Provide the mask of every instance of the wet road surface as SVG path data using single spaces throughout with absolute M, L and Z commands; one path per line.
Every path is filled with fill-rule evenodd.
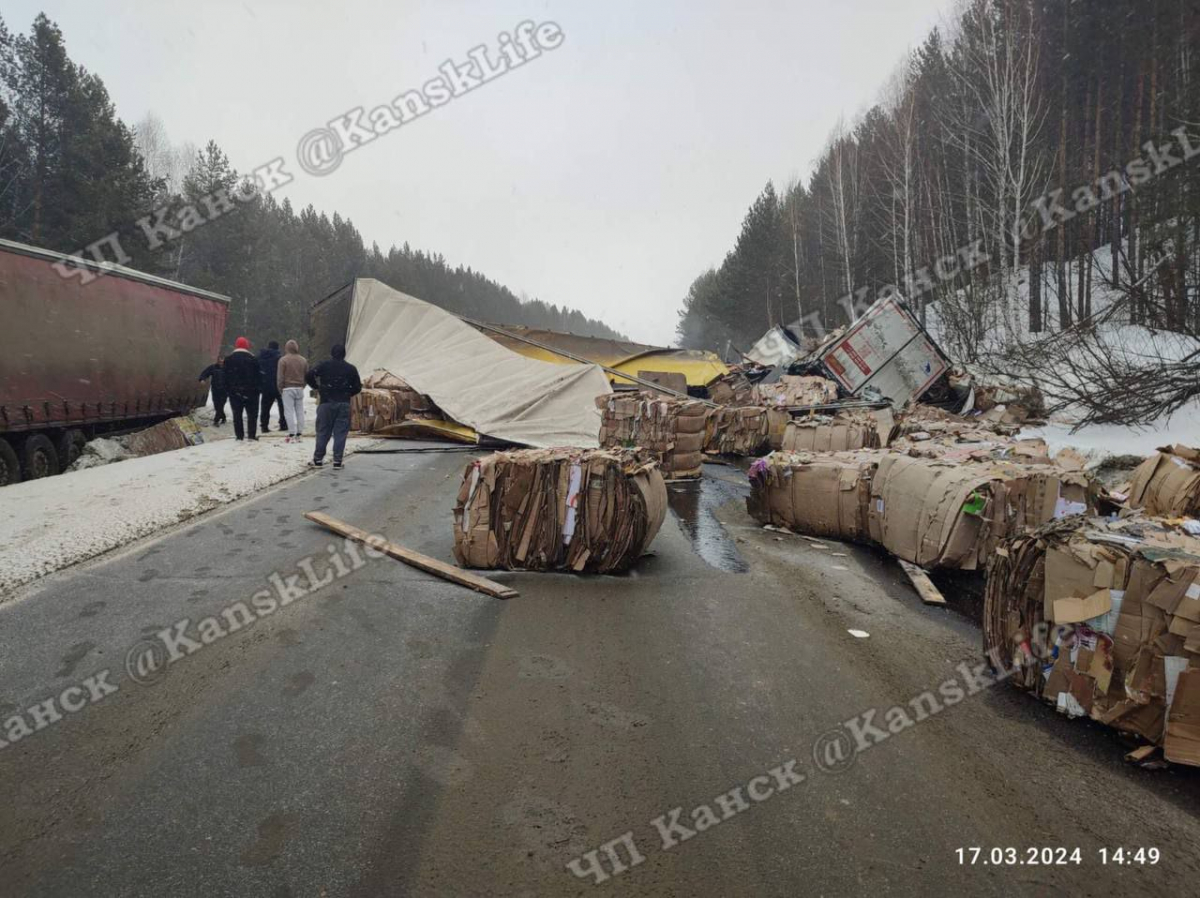
M 1006 687 L 970 689 L 960 666 L 978 661 L 980 633 L 965 615 L 922 606 L 896 568 L 872 551 L 826 542 L 824 548 L 755 527 L 741 507 L 741 473 L 709 470 L 710 481 L 672 492 L 672 510 L 650 558 L 621 578 L 496 573 L 522 593 L 508 602 L 486 598 L 386 559 L 358 562 L 301 514 L 318 509 L 421 551 L 450 561 L 450 510 L 467 455 L 355 457 L 344 472 L 321 471 L 84 567 L 57 575 L 0 609 L 0 710 L 28 721 L 31 732 L 0 750 L 0 870 L 5 895 L 544 895 L 617 893 L 638 895 L 1071 894 L 1186 893 L 1198 879 L 1200 771 L 1149 772 L 1124 764 L 1121 740 L 1099 726 L 1067 720 Z M 993 849 L 1081 849 L 1080 864 L 960 863 L 957 848 Z M 118 688 L 70 693 L 79 710 L 37 728 L 25 708 L 88 680 Z M 1157 866 L 1101 867 L 1098 848 L 1158 847 Z M 187 620 L 174 660 L 159 667 L 146 642 Z M 277 574 L 291 600 L 266 612 Z M 203 641 L 196 625 L 207 616 L 218 622 Z M 299 595 L 310 574 L 320 587 Z

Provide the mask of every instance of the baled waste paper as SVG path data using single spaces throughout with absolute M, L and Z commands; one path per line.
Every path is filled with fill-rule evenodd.
M 890 442 L 895 421 L 889 408 L 875 411 L 863 409 L 845 410 L 833 415 L 815 415 L 790 421 L 786 426 L 781 447 L 784 451 L 797 452 L 835 452 L 888 447 Z
M 664 521 L 667 504 L 666 485 L 652 454 L 638 449 L 548 449 L 496 453 L 467 466 L 454 511 L 455 558 L 466 567 L 490 569 L 608 573 L 626 570 L 644 554 Z
M 851 453 L 774 453 L 750 466 L 751 494 L 747 507 L 755 519 L 813 536 L 828 536 L 880 545 L 899 558 L 926 568 L 982 569 L 1000 541 L 1060 517 L 1094 511 L 1097 491 L 1086 475 L 1049 466 L 998 462 L 952 463 L 936 459 L 915 458 L 888 450 L 864 450 Z
M 1174 517 L 1200 517 L 1200 450 L 1180 445 L 1163 448 L 1145 461 L 1135 470 L 1129 489 L 1127 503 L 1130 508 L 1142 509 L 1147 514 Z
M 763 383 L 757 385 L 761 404 L 776 407 L 807 407 L 828 404 L 838 400 L 838 387 L 835 381 L 819 376 L 797 375 L 783 375 L 777 382 L 769 384 Z
M 868 518 L 871 480 L 879 460 L 876 454 L 867 452 L 817 453 L 776 452 L 754 462 L 750 470 L 752 489 L 747 509 L 758 522 L 809 535 L 861 542 L 869 541 Z
M 942 460 L 917 458 L 883 451 L 871 484 L 870 521 L 871 539 L 898 557 L 924 567 L 940 567 L 968 570 L 983 569 L 996 544 L 1012 535 L 1030 530 L 1057 518 L 1094 511 L 1098 491 L 1084 474 L 1062 471 L 1051 466 L 995 462 L 953 463 Z
M 708 410 L 706 420 L 704 452 L 727 455 L 754 456 L 764 453 L 768 447 L 769 438 L 767 409 L 757 406 L 729 407 Z
M 416 391 L 408 383 L 384 370 L 377 370 L 364 379 L 362 392 L 351 399 L 351 429 L 358 432 L 386 435 L 389 428 L 409 420 L 431 419 L 443 417 L 441 412 L 431 398 Z
M 599 443 L 606 448 L 640 447 L 652 452 L 659 462 L 663 476 L 669 479 L 698 478 L 701 473 L 708 407 L 701 401 L 670 399 L 654 394 L 633 393 L 629 394 L 608 394 L 597 397 L 596 404 L 602 415 Z
M 984 648 L 997 670 L 1011 671 L 1010 681 L 1072 717 L 1085 716 L 1162 746 L 1167 761 L 1200 766 L 1200 541 L 1177 531 L 1161 520 L 1133 514 L 1120 519 L 1070 518 L 1015 538 L 998 547 L 988 570 L 984 616 Z

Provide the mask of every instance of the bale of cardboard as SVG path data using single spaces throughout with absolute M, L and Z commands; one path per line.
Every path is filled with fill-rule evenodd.
M 702 401 L 664 398 L 661 394 L 643 393 L 616 393 L 597 396 L 596 403 L 602 414 L 602 420 L 599 441 L 602 448 L 640 447 L 650 451 L 658 459 L 663 476 L 669 479 L 689 479 L 701 477 L 707 413 L 710 408 Z
M 1200 449 L 1177 445 L 1161 448 L 1156 454 L 1148 458 L 1135 470 L 1129 487 L 1127 503 L 1130 508 L 1141 509 L 1147 514 L 1174 517 L 1200 517 Z
M 789 408 L 799 408 L 823 405 L 836 402 L 838 398 L 838 387 L 836 382 L 820 376 L 804 375 L 783 375 L 779 380 L 771 384 L 761 383 L 757 385 L 760 403 L 768 407 Z
M 984 615 L 984 647 L 995 669 L 1006 672 L 1009 681 L 1072 717 L 1085 716 L 1162 746 L 1167 761 L 1200 766 L 1200 541 L 1170 527 L 1166 520 L 1128 513 L 1117 519 L 1090 517 L 1065 519 L 1011 539 L 998 548 L 988 568 Z
M 707 385 L 708 397 L 711 401 L 723 405 L 729 405 L 742 406 L 759 404 L 759 390 L 746 376 L 741 370 L 735 370 L 714 380 Z
M 710 409 L 706 416 L 704 451 L 708 453 L 743 456 L 759 456 L 767 450 L 769 441 L 767 409 L 760 406 L 727 406 L 717 409 Z
M 748 512 L 758 521 L 807 535 L 862 542 L 869 541 L 868 510 L 871 480 L 879 460 L 878 454 L 866 452 L 817 453 L 779 451 L 754 462 L 750 469 L 751 494 L 747 501 Z
M 894 426 L 894 418 L 889 408 L 877 410 L 857 409 L 839 411 L 833 415 L 814 414 L 804 418 L 792 419 L 786 426 L 781 448 L 785 451 L 796 452 L 834 452 L 888 447 Z
M 773 453 L 750 468 L 751 492 L 747 508 L 755 519 L 801 533 L 877 544 L 898 557 L 924 567 L 982 570 L 995 547 L 1006 538 L 1035 528 L 1051 520 L 1094 510 L 1098 491 L 1088 475 L 1047 465 L 1030 465 L 1007 462 L 954 463 L 938 459 L 916 458 L 888 450 L 832 453 Z
M 168 419 L 150 427 L 126 436 L 119 438 L 130 456 L 139 457 L 161 453 L 204 443 L 203 436 L 196 422 L 187 416 Z
M 644 554 L 663 522 L 667 504 L 666 486 L 653 455 L 641 449 L 533 449 L 497 453 L 467 465 L 454 512 L 454 553 L 460 564 L 473 568 L 606 573 L 626 570 Z
M 351 429 L 357 432 L 385 435 L 388 428 L 408 420 L 441 418 L 442 414 L 431 398 L 414 390 L 406 381 L 380 368 L 363 379 L 363 391 L 351 399 Z
M 923 567 L 982 571 L 995 547 L 1005 539 L 1059 518 L 1094 511 L 1099 491 L 1090 477 L 1079 471 L 1065 471 L 1052 465 L 1024 464 L 1006 461 L 954 462 L 941 459 L 915 458 L 895 452 L 883 451 L 872 482 L 869 520 L 871 539 L 896 556 Z

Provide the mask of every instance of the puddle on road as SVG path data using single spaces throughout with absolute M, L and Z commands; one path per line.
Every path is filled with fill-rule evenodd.
M 669 505 L 696 553 L 711 567 L 730 573 L 744 573 L 749 568 L 738 551 L 734 541 L 716 515 L 717 509 L 731 501 L 743 501 L 749 493 L 749 484 L 741 485 L 706 472 L 700 481 L 667 484 Z

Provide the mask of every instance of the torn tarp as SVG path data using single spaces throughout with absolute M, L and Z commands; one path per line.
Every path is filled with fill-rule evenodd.
M 408 383 L 417 393 L 430 397 L 450 419 L 489 437 L 535 447 L 575 446 L 597 447 L 600 419 L 595 397 L 612 392 L 607 378 L 599 366 L 578 364 L 561 365 L 524 357 L 497 343 L 448 312 L 371 279 L 360 279 L 313 307 L 314 349 L 327 352 L 326 342 L 341 342 L 337 334 L 343 333 L 348 359 L 363 371 L 383 370 Z

